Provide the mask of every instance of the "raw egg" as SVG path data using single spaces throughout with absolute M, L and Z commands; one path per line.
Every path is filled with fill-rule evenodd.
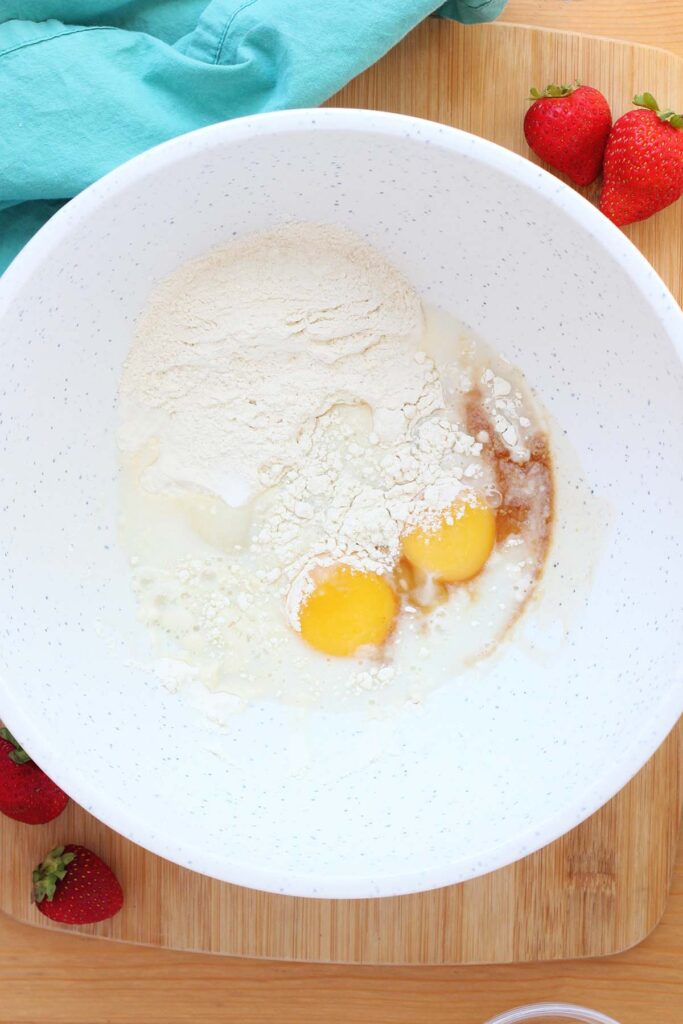
M 398 601 L 390 584 L 378 574 L 355 570 L 343 564 L 329 571 L 304 600 L 299 615 L 300 632 L 303 639 L 313 648 L 323 653 L 343 657 L 352 655 L 361 647 L 368 645 L 380 646 L 390 634 L 398 609 Z
M 418 527 L 403 537 L 403 555 L 413 566 L 445 582 L 464 582 L 476 576 L 484 566 L 494 546 L 496 528 L 494 511 L 481 499 L 477 498 L 474 502 L 460 501 L 447 510 L 434 525 L 427 528 Z

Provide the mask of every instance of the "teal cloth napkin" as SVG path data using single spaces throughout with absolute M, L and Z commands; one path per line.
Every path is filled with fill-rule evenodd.
M 222 120 L 268 110 L 318 105 L 376 60 L 437 6 L 436 0 L 0 0 L 0 273 L 35 231 L 64 201 L 128 158 L 173 136 Z M 507 0 L 449 0 L 437 13 L 469 23 L 495 19 Z

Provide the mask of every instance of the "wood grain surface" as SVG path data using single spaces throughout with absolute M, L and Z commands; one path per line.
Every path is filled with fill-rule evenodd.
M 496 1012 L 521 1003 L 543 999 L 564 999 L 591 1005 L 628 1024 L 680 1024 L 683 1014 L 683 847 L 681 843 L 670 903 L 662 923 L 642 945 L 620 956 L 600 960 L 490 967 L 346 967 L 273 963 L 186 954 L 87 939 L 33 928 L 0 915 L 0 1023 L 5 1024 L 109 1024 L 235 1021 L 253 1022 L 406 1024 L 410 1022 L 481 1024 Z M 679 0 L 669 3 L 656 0 L 511 0 L 505 18 L 556 27 L 574 27 L 599 35 L 620 35 L 674 48 L 683 38 L 683 10 Z M 583 886 L 585 903 L 605 906 L 613 886 L 610 872 L 622 870 L 619 855 L 613 857 L 620 801 L 635 799 L 649 805 L 639 843 L 671 843 L 676 815 L 659 817 L 652 801 L 664 800 L 665 811 L 676 803 L 676 791 L 659 785 L 657 767 L 665 757 L 668 773 L 679 749 L 673 737 L 653 765 L 606 810 L 603 848 L 573 846 L 572 873 L 574 888 Z M 508 30 L 494 25 L 481 29 L 458 30 L 458 47 L 448 59 L 446 74 L 433 63 L 445 55 L 426 46 L 419 34 L 405 43 L 421 60 L 413 70 L 427 82 L 428 103 L 453 104 L 458 116 L 470 116 L 469 102 L 460 90 L 469 84 L 464 65 L 473 73 L 470 46 L 479 35 L 480 53 L 495 57 L 494 35 Z M 681 230 L 671 211 L 635 230 L 638 244 L 655 246 L 658 232 L 668 244 L 662 271 L 680 294 L 681 241 L 667 239 L 670 224 Z M 395 60 L 406 61 L 406 55 L 393 55 L 371 75 L 365 105 L 378 105 Z M 656 80 L 673 91 L 666 102 L 680 102 L 680 67 L 666 63 Z M 639 890 L 646 918 L 648 895 L 659 885 L 648 871 L 632 870 L 630 884 Z M 616 64 L 655 74 L 654 56 L 621 54 Z M 492 889 L 488 913 L 499 926 L 506 921 L 510 905 Z M 574 40 L 556 41 L 556 58 L 580 56 L 581 46 Z M 18 872 L 17 850 L 2 846 L 2 869 Z M 547 878 L 542 875 L 526 893 L 531 905 L 544 895 Z M 158 880 L 152 871 L 135 899 L 148 901 Z M 496 80 L 507 59 L 486 68 L 486 81 Z M 165 891 L 168 907 L 182 904 L 182 891 Z M 535 62 L 545 45 L 534 36 L 531 56 Z M 603 65 L 599 83 L 612 78 L 615 69 Z M 19 872 L 11 899 L 23 890 L 24 876 Z M 549 909 L 546 928 L 556 925 L 557 907 Z M 648 859 L 648 852 L 637 848 L 634 865 Z M 562 844 L 575 842 L 571 836 L 551 848 L 563 857 Z M 593 932 L 592 913 L 586 916 L 586 932 Z M 246 930 L 254 928 L 254 919 L 241 919 Z M 563 77 L 552 67 L 547 78 Z M 647 820 L 659 820 L 653 831 Z M 539 80 L 547 65 L 538 66 Z
M 562 1000 L 589 1006 L 613 1016 L 621 1024 L 679 1024 L 683 1018 L 683 838 L 671 898 L 663 921 L 649 938 L 628 953 L 599 960 L 483 967 L 363 967 L 276 963 L 192 954 L 103 942 L 37 930 L 0 915 L 0 1024 L 482 1024 L 497 1012 L 532 1001 Z
M 675 856 L 682 795 L 683 728 L 675 730 L 639 775 L 599 813 L 552 845 L 509 867 L 455 887 L 392 899 L 329 901 L 276 896 L 221 883 L 185 870 L 150 854 L 117 835 L 72 803 L 58 820 L 42 827 L 29 827 L 3 818 L 0 822 L 0 907 L 17 919 L 45 928 L 56 928 L 29 903 L 28 893 L 31 868 L 54 846 L 70 841 L 82 843 L 101 855 L 117 874 L 127 895 L 123 911 L 109 921 L 76 929 L 84 934 L 174 948 L 260 958 L 375 964 L 435 964 L 518 961 L 603 955 L 631 947 L 650 932 L 664 912 Z
M 500 19 L 501 23 L 515 23 L 537 27 L 586 33 L 668 49 L 683 57 L 683 6 L 680 0 L 510 0 Z
M 589 1006 L 613 1016 L 621 1024 L 679 1024 L 683 1018 L 683 838 L 670 900 L 663 922 L 645 942 L 623 955 L 598 960 L 483 967 L 361 967 L 276 963 L 192 954 L 103 942 L 37 930 L 0 915 L 0 1024 L 482 1024 L 497 1012 L 532 1001 L 561 1000 Z

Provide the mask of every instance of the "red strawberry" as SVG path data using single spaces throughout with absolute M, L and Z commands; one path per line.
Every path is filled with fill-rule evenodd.
M 661 111 L 654 97 L 649 93 L 634 97 L 634 103 L 643 109 L 629 111 L 616 121 L 609 136 L 604 158 L 604 183 L 599 203 L 600 209 L 616 224 L 620 226 L 645 219 L 676 201 L 683 193 L 683 117 L 670 110 Z
M 531 98 L 535 100 L 527 112 L 524 121 L 525 137 L 531 149 L 543 160 L 581 186 L 588 185 L 596 179 L 600 172 L 605 147 L 612 123 L 611 111 L 606 99 L 596 88 L 577 85 L 549 85 L 542 94 L 538 89 L 531 88 Z
M 39 911 L 52 920 L 67 924 L 85 924 L 99 922 L 114 916 L 123 906 L 123 894 L 120 884 L 111 870 L 96 854 L 81 845 L 70 844 L 52 850 L 45 859 L 33 872 L 33 898 Z
M 64 810 L 69 798 L 30 758 L 6 728 L 0 728 L 0 811 L 13 819 L 29 824 L 42 824 L 50 821 L 56 817 Z

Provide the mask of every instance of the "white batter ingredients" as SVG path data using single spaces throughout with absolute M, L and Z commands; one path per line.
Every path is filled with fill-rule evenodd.
M 293 224 L 268 233 L 250 236 L 183 268 L 158 289 L 142 321 L 126 366 L 121 392 L 123 408 L 121 444 L 134 450 L 146 435 L 159 440 L 159 456 L 145 474 L 145 486 L 156 491 L 192 487 L 214 493 L 231 505 L 240 505 L 253 498 L 262 485 L 277 484 L 286 466 L 299 464 L 304 454 L 298 434 L 338 402 L 366 403 L 374 412 L 374 429 L 381 440 L 393 440 L 405 430 L 405 407 L 423 415 L 439 407 L 441 397 L 430 365 L 395 358 L 397 351 L 417 348 L 424 328 L 420 300 L 404 278 L 368 245 L 349 232 L 332 226 Z
M 343 563 L 371 572 L 390 573 L 397 563 L 402 532 L 451 504 L 461 490 L 475 488 L 495 506 L 498 492 L 486 435 L 474 436 L 463 427 L 462 396 L 478 386 L 493 428 L 515 461 L 529 457 L 527 442 L 538 430 L 531 407 L 508 373 L 503 377 L 472 341 L 459 336 L 451 320 L 426 315 L 413 288 L 376 250 L 345 229 L 322 225 L 294 224 L 241 240 L 181 269 L 157 289 L 138 329 L 122 378 L 120 443 L 123 453 L 123 539 L 129 551 L 141 616 L 151 629 L 159 673 L 174 685 L 191 679 L 243 698 L 265 693 L 300 700 L 390 686 L 407 698 L 485 652 L 504 630 L 531 589 L 539 563 L 532 539 L 516 535 L 499 544 L 482 574 L 429 616 L 403 615 L 382 658 L 329 658 L 308 648 L 296 633 L 299 606 L 315 566 Z

